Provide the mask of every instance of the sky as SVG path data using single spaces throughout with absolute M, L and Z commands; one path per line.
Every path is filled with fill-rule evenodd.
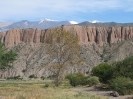
M 78 22 L 89 21 L 97 20 L 101 22 L 119 22 L 124 23 L 133 22 L 133 0 L 0 0 L 0 22 L 14 22 L 24 20 L 34 21 L 38 21 L 41 19 L 46 18 L 54 20 L 63 21 L 74 21 Z

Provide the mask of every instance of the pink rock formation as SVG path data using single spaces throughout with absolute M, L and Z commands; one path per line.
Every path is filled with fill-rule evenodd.
M 104 27 L 86 26 L 73 25 L 70 25 L 66 26 L 62 26 L 61 28 L 64 30 L 70 31 L 72 33 L 79 36 L 79 39 L 80 43 L 87 44 L 91 44 L 95 43 L 100 46 L 104 46 L 102 45 L 105 44 L 109 43 L 109 44 L 121 42 L 121 41 L 131 39 L 133 38 L 133 27 L 129 26 L 123 27 L 120 26 L 116 27 Z M 5 43 L 5 45 L 10 47 L 15 45 L 21 42 L 21 41 L 27 43 L 38 43 L 43 42 L 46 37 L 47 34 L 51 32 L 51 29 L 43 30 L 30 28 L 28 29 L 13 29 L 6 32 L 1 32 L 0 35 L 0 41 Z

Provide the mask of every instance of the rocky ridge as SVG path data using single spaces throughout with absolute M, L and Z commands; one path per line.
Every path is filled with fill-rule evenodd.
M 124 26 L 112 27 L 104 27 L 86 26 L 72 25 L 68 25 L 66 26 L 62 26 L 57 28 L 61 28 L 64 30 L 71 31 L 69 32 L 76 34 L 74 35 L 78 35 L 81 46 L 81 56 L 85 61 L 81 66 L 77 66 L 75 67 L 69 68 L 65 71 L 66 73 L 71 72 L 76 72 L 80 71 L 86 74 L 90 71 L 92 67 L 102 62 L 111 62 L 121 60 L 125 58 L 126 57 L 133 55 L 133 44 L 132 40 L 133 36 L 133 27 L 129 26 L 123 27 Z M 42 30 L 33 28 L 28 28 L 30 29 L 13 29 L 6 32 L 1 32 L 0 35 L 0 41 L 5 43 L 6 46 L 11 48 L 15 50 L 19 55 L 18 59 L 14 62 L 14 69 L 8 71 L 4 73 L 0 72 L 1 75 L 5 77 L 15 76 L 19 75 L 23 77 L 27 77 L 30 75 L 34 74 L 39 77 L 42 76 L 48 77 L 53 74 L 52 73 L 48 67 L 43 65 L 47 62 L 47 56 L 45 52 L 45 48 L 42 43 L 49 33 L 51 33 L 51 29 Z
M 99 46 L 103 46 L 105 44 L 109 44 L 118 43 L 122 41 L 132 39 L 133 37 L 133 28 L 132 26 L 128 26 L 124 27 L 123 26 L 113 27 L 105 27 L 87 26 L 72 25 L 68 25 L 66 26 L 58 27 L 61 28 L 64 30 L 70 31 L 72 33 L 79 36 L 79 39 L 80 43 L 87 44 L 94 44 L 94 43 L 98 45 Z M 21 42 L 21 41 L 27 43 L 38 43 L 43 42 L 47 34 L 51 32 L 51 29 L 42 30 L 33 28 L 29 28 L 27 29 L 12 29 L 6 32 L 0 32 L 0 38 L 1 42 L 4 42 L 6 46 L 10 46 L 10 47 L 15 45 Z

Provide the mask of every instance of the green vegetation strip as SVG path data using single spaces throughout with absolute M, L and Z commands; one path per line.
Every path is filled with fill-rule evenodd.
M 64 84 L 59 87 L 55 87 L 55 85 L 48 81 L 36 81 L 38 82 L 32 81 L 2 81 L 4 82 L 0 82 L 0 96 L 3 97 L 5 98 L 3 99 L 107 99 L 107 98 L 95 95 L 89 94 L 91 93 L 81 92 L 77 92 L 73 91 L 73 87 L 70 87 L 70 85 Z M 78 89 L 83 87 L 76 87 Z M 46 85 L 48 86 L 45 86 Z

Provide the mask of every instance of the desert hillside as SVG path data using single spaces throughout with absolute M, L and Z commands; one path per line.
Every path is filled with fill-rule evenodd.
M 71 68 L 71 66 L 67 68 L 65 72 L 67 73 L 80 71 L 86 74 L 90 71 L 92 67 L 97 65 L 102 62 L 112 62 L 121 60 L 125 58 L 125 57 L 132 56 L 133 54 L 133 41 L 132 43 L 133 35 L 133 27 L 131 26 L 125 26 L 107 27 L 101 26 L 103 27 L 91 26 L 87 26 L 71 25 L 67 25 L 65 26 L 57 27 L 71 32 L 76 35 L 78 35 L 80 44 L 81 46 L 81 56 L 85 61 L 80 66 L 76 66 Z M 26 78 L 30 75 L 34 74 L 39 77 L 43 75 L 43 76 L 48 77 L 53 74 L 52 73 L 48 66 L 44 66 L 45 63 L 47 63 L 47 56 L 45 52 L 45 48 L 44 43 L 43 43 L 48 34 L 51 33 L 51 29 L 42 30 L 34 28 L 30 28 L 26 29 L 12 29 L 6 32 L 1 32 L 0 35 L 0 41 L 5 43 L 6 46 L 16 51 L 19 55 L 17 60 L 13 63 L 14 67 L 14 68 L 4 73 L 5 78 L 6 77 L 19 75 Z

